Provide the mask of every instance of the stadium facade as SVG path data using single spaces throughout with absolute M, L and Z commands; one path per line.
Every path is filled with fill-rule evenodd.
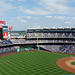
M 59 28 L 55 29 L 57 28 L 53 28 L 47 29 L 49 28 L 45 28 L 43 29 L 28 29 L 27 32 L 27 39 L 33 38 L 31 39 L 39 37 L 37 38 L 48 38 L 46 39 L 50 38 L 48 39 L 53 38 L 62 38 L 60 39 L 65 38 L 74 38 L 75 36 L 75 28 Z M 38 37 L 37 35 L 38 33 Z
M 23 51 L 36 49 L 49 51 L 52 52 L 66 53 L 75 54 L 75 28 L 44 28 L 42 29 L 28 29 L 26 34 L 25 38 L 15 38 L 11 39 L 13 38 L 8 39 L 0 40 L 0 55 L 8 54 L 9 53 Z
M 75 28 L 49 28 L 51 29 L 47 28 L 43 28 L 45 29 L 28 29 L 27 34 L 27 35 L 26 39 L 31 41 L 32 43 L 33 41 L 37 42 L 37 46 L 45 50 L 52 52 L 68 53 L 70 53 L 75 54 Z M 47 43 L 44 45 L 39 45 L 39 43 Z

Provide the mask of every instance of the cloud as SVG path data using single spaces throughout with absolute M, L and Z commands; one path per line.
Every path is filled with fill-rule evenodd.
M 30 28 L 27 29 L 40 29 L 42 28 L 38 25 L 34 25 Z
M 25 0 L 7 0 L 12 2 L 13 1 L 21 1 L 19 2 L 23 1 L 27 1 Z
M 53 18 L 53 16 L 46 16 L 46 18 Z
M 15 18 L 19 19 L 32 19 L 32 17 L 30 16 L 22 16 L 18 17 Z
M 38 25 L 35 25 L 31 28 L 38 29 L 42 28 Z
M 55 16 L 55 19 L 65 19 L 65 16 Z
M 66 21 L 68 22 L 63 22 L 66 24 L 70 24 L 72 22 Z
M 22 17 L 16 17 L 16 19 L 17 19 L 21 22 L 27 22 L 25 18 L 26 17 L 20 16 Z
M 26 20 L 22 19 L 19 20 L 22 22 L 28 22 Z
M 75 16 L 75 6 L 73 4 L 75 0 L 42 0 L 38 1 L 38 4 L 44 8 L 45 9 L 49 11 L 51 15 L 52 14 L 56 14 L 55 15 L 57 14 L 60 15 L 61 14 L 62 15 Z
M 18 7 L 15 7 L 8 3 L 3 2 L 5 1 L 0 1 L 0 16 L 1 16 L 7 12 L 8 12 L 8 10 L 16 9 Z
M 21 6 L 19 6 L 19 11 L 24 12 L 22 13 L 26 14 L 39 15 L 45 15 L 50 14 L 50 12 L 43 10 L 39 8 L 33 8 L 32 10 L 30 9 L 26 9 Z
M 57 19 L 65 19 L 67 17 L 63 16 L 46 16 L 46 18 L 50 18 Z
M 13 2 L 15 0 L 9 0 L 7 1 Z
M 48 10 L 52 13 L 56 13 L 63 14 L 68 12 L 69 8 L 70 7 L 66 6 L 67 2 L 67 0 L 40 0 L 38 3 L 38 4 L 43 6 L 44 8 Z
M 35 6 L 37 7 L 27 8 L 25 6 L 25 8 L 21 6 L 18 7 L 20 12 L 23 12 L 24 14 L 35 15 L 49 15 L 54 14 L 57 15 L 55 14 L 61 15 L 59 14 L 63 15 L 75 15 L 74 12 L 75 14 L 75 9 L 74 11 L 75 7 L 71 7 L 71 4 L 69 4 L 73 1 L 67 0 L 33 0 L 31 1 L 35 1 L 37 5 Z M 38 7 L 39 5 L 39 9 Z M 73 14 L 71 14 L 71 13 L 72 13 Z
M 10 1 L 15 1 L 13 0 L 7 0 Z
M 17 19 L 21 22 L 27 22 L 27 19 L 35 19 L 30 16 L 19 16 L 21 17 L 16 17 L 16 19 Z
M 75 20 L 75 17 L 72 18 Z
M 19 16 L 21 17 L 16 17 L 16 19 L 17 19 L 21 22 L 27 22 L 27 20 L 31 19 L 29 20 L 33 19 L 37 19 L 39 18 L 28 16 Z
M 32 17 L 31 16 L 27 16 L 24 18 L 28 19 L 32 19 Z
M 20 1 L 26 1 L 24 0 L 17 0 Z

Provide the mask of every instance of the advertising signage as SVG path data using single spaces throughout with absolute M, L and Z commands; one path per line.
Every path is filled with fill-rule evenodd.
M 3 32 L 8 32 L 8 26 L 3 26 Z
M 8 37 L 8 32 L 3 32 L 3 39 L 7 39 Z

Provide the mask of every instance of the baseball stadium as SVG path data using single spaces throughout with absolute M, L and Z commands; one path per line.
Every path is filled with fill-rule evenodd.
M 69 75 L 75 74 L 75 28 L 68 28 L 70 27 L 62 28 L 63 27 L 55 28 L 54 27 L 50 28 L 28 29 L 27 28 L 26 33 L 23 33 L 23 36 L 22 36 L 16 32 L 12 32 L 10 29 L 13 27 L 8 27 L 5 22 L 6 21 L 0 21 L 1 24 L 5 24 L 0 26 L 0 75 L 67 75 L 71 74 Z

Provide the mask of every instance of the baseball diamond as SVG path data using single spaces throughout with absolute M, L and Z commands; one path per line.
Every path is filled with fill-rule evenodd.
M 69 57 L 60 59 L 56 62 L 57 66 L 58 66 L 63 69 L 70 72 L 75 73 L 75 65 L 70 64 L 74 62 L 75 62 L 75 57 Z
M 41 51 L 37 50 L 39 51 L 31 51 L 27 52 L 29 51 L 15 53 L 14 55 L 14 53 L 9 55 L 4 56 L 4 55 L 0 57 L 0 75 L 11 75 L 9 74 L 14 75 L 58 75 L 63 74 L 61 75 L 68 74 L 74 74 L 71 72 L 69 72 L 62 69 L 58 67 L 56 63 L 57 61 L 58 60 L 62 58 L 66 58 L 64 57 L 68 58 L 71 57 L 69 58 L 75 57 L 75 55 L 65 54 L 54 53 Z

